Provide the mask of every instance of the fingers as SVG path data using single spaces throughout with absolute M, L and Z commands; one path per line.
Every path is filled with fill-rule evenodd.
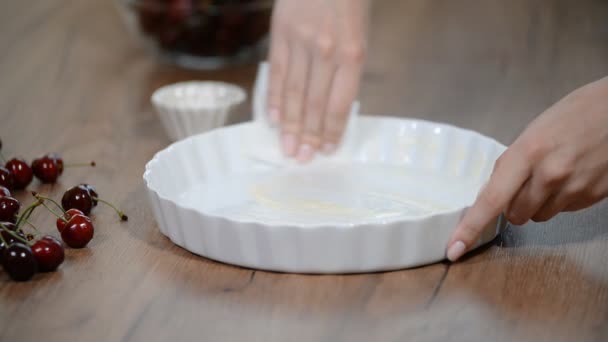
M 288 61 L 289 61 L 289 51 L 286 39 L 277 30 L 273 30 L 273 35 L 269 55 L 270 68 L 269 75 L 268 95 L 267 102 L 269 119 L 275 125 L 279 123 L 281 118 L 282 98 L 283 100 L 282 91 L 283 90 L 286 77 Z
M 548 198 L 552 195 L 553 187 L 549 187 L 547 183 L 543 182 L 541 178 L 535 175 L 534 175 L 528 179 L 517 193 L 509 205 L 506 214 L 507 219 L 512 223 L 518 225 L 522 225 L 529 221 L 532 217 L 544 204 Z
M 332 83 L 326 116 L 324 121 L 323 140 L 323 152 L 327 154 L 333 153 L 341 141 L 348 119 L 348 115 L 358 92 L 363 64 L 366 52 L 365 34 L 367 26 L 368 1 L 356 2 L 341 0 L 341 10 L 347 13 L 346 17 L 357 18 L 360 25 L 353 25 L 346 21 L 340 21 L 338 25 L 343 34 L 340 44 L 335 56 L 338 68 Z
M 539 222 L 543 222 L 549 220 L 562 211 L 577 211 L 591 206 L 606 197 L 605 191 L 608 187 L 608 178 L 595 180 L 594 181 L 586 180 L 582 176 L 573 177 L 568 183 L 561 187 L 555 196 L 550 197 L 542 207 L 533 215 L 532 220 Z
M 269 119 L 281 128 L 281 144 L 284 154 L 304 162 L 311 160 L 319 150 L 328 154 L 334 151 L 341 139 L 348 118 L 348 114 L 357 94 L 364 55 L 369 1 L 365 0 L 352 1 L 348 0 L 332 1 L 279 1 L 273 11 L 271 48 L 269 53 L 270 69 L 267 104 Z
M 530 176 L 530 169 L 526 161 L 516 149 L 510 148 L 500 157 L 495 166 L 495 168 L 487 184 L 480 193 L 472 207 L 466 213 L 453 234 L 448 245 L 447 256 L 449 260 L 454 261 L 458 259 L 477 242 L 478 238 L 485 227 L 497 217 L 507 206 L 518 191 Z
M 311 70 L 311 75 L 304 113 L 304 120 L 300 144 L 297 156 L 298 161 L 303 162 L 311 160 L 316 152 L 322 147 L 323 120 L 326 114 L 327 103 L 335 69 L 334 64 L 330 61 L 331 51 L 331 42 L 320 47 L 319 52 L 315 58 Z
M 540 161 L 533 162 L 534 168 L 530 183 L 534 185 L 528 192 L 524 193 L 525 189 L 522 189 L 522 196 L 514 199 L 507 214 L 507 218 L 512 222 L 516 224 L 522 224 L 526 222 L 531 218 L 536 221 L 543 220 L 547 220 L 563 209 L 571 198 L 579 196 L 583 189 L 580 180 L 572 177 L 574 171 L 573 162 L 563 157 L 562 153 L 540 159 Z
M 568 200 L 567 196 L 564 195 L 564 193 L 560 193 L 549 197 L 547 201 L 539 208 L 537 212 L 532 215 L 532 220 L 536 222 L 543 222 L 548 220 L 557 214 L 561 211 L 567 206 Z
M 572 199 L 572 201 L 562 210 L 567 211 L 575 211 L 587 208 L 599 202 L 608 197 L 608 176 L 601 176 L 598 180 L 594 182 L 590 182 L 587 189 L 583 191 L 580 195 Z
M 360 58 L 357 51 L 350 57 L 353 62 L 339 66 L 332 84 L 331 91 L 324 123 L 323 136 L 323 152 L 329 154 L 335 150 L 340 142 L 347 122 L 350 109 L 353 102 L 357 95 L 360 79 L 361 69 Z
M 309 58 L 303 46 L 298 44 L 292 47 L 289 56 L 289 63 L 285 85 L 283 89 L 281 101 L 281 111 L 282 147 L 285 155 L 290 156 L 294 156 L 299 145 L 299 136 L 302 126 L 303 107 L 306 94 L 306 87 L 308 82 L 309 66 Z

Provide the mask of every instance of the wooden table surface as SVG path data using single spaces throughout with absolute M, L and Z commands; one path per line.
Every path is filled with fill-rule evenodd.
M 95 211 L 96 234 L 88 249 L 67 251 L 67 260 L 57 273 L 39 274 L 29 283 L 14 283 L 0 271 L 0 341 L 437 341 L 510 341 L 608 341 L 608 201 L 576 214 L 564 214 L 547 223 L 510 228 L 490 246 L 456 264 L 443 263 L 397 272 L 341 276 L 314 276 L 258 272 L 213 262 L 179 249 L 159 232 L 148 204 L 141 177 L 147 160 L 169 142 L 148 100 L 152 91 L 162 85 L 186 79 L 217 79 L 252 87 L 255 65 L 214 72 L 192 72 L 156 63 L 145 54 L 128 34 L 111 1 L 77 0 L 8 1 L 0 12 L 0 133 L 6 154 L 33 158 L 51 151 L 61 151 L 67 161 L 97 160 L 96 169 L 68 169 L 57 186 L 41 186 L 35 181 L 30 188 L 58 198 L 66 187 L 85 181 L 96 185 L 102 196 L 116 202 L 128 212 L 130 221 L 121 225 L 108 209 Z M 471 128 L 509 144 L 533 117 L 574 88 L 608 74 L 608 2 L 600 0 L 562 1 L 495 0 L 429 1 L 374 1 L 370 52 L 360 96 L 363 112 L 424 118 Z M 52 217 L 40 211 L 32 219 L 45 231 L 54 232 Z M 17 198 L 29 203 L 27 194 Z

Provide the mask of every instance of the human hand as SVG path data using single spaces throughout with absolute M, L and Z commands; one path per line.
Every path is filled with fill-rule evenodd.
M 530 123 L 524 131 L 497 161 L 490 179 L 457 227 L 448 245 L 447 256 L 451 261 L 457 260 L 476 243 L 482 231 L 495 217 L 504 212 L 508 220 L 514 224 L 521 225 L 531 219 L 535 221 L 547 221 L 561 211 L 574 211 L 588 207 L 608 196 L 608 76 L 576 90 L 555 104 Z
M 311 160 L 318 150 L 329 155 L 338 147 L 347 122 L 350 108 L 357 95 L 365 52 L 368 10 L 368 0 L 278 0 L 275 4 L 272 21 L 270 57 L 270 72 L 268 98 L 268 110 L 270 121 L 279 126 L 281 131 L 281 142 L 284 154 L 304 162 Z

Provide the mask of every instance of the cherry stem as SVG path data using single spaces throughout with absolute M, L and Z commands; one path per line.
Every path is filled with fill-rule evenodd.
M 0 152 L 0 159 L 2 159 L 2 162 L 5 163 L 6 163 L 7 159 L 6 159 L 1 151 Z
M 58 214 L 47 205 L 46 203 L 42 202 L 42 205 L 53 214 L 53 215 L 67 223 L 67 220 L 62 216 Z
M 0 240 L 7 248 L 9 244 L 7 242 L 2 235 L 1 233 L 0 236 Z M 7 228 L 2 224 L 0 222 L 0 226 L 3 230 Z
M 35 227 L 34 224 L 27 219 L 23 219 L 23 223 L 24 222 L 30 225 L 30 227 L 31 227 L 37 232 L 35 233 L 40 233 L 40 229 L 39 231 L 37 227 L 36 229 L 36 225 Z
M 64 164 L 64 167 L 94 167 L 96 166 L 96 162 L 94 161 L 92 161 L 88 163 L 68 163 Z
M 10 235 L 16 239 L 19 240 L 25 244 L 29 246 L 31 246 L 28 240 L 26 239 L 25 239 L 20 236 L 16 233 L 12 231 L 2 224 L 0 224 L 0 227 Z M 8 245 L 4 239 L 3 240 L 3 241 L 8 248 Z M 0 235 L 1 237 L 1 233 Z
M 36 234 L 34 235 L 40 235 L 41 233 L 38 228 L 27 219 L 22 220 L 35 230 Z
M 98 201 L 107 205 L 116 211 L 121 221 L 128 221 L 128 216 L 122 211 L 117 208 L 112 204 L 109 202 L 102 199 L 100 199 L 96 197 L 92 197 L 94 201 L 95 200 Z
M 27 221 L 35 209 L 37 207 L 42 204 L 42 201 L 38 199 L 37 201 L 33 203 L 24 210 L 21 215 L 20 215 L 16 224 L 17 227 L 19 227 L 22 221 L 25 220 Z
M 32 195 L 36 198 L 42 201 L 44 205 L 44 201 L 47 200 L 51 202 L 57 207 L 65 214 L 65 211 L 61 205 L 60 205 L 54 200 L 52 198 L 46 197 L 35 192 L 32 192 Z M 52 209 L 51 211 L 53 212 Z

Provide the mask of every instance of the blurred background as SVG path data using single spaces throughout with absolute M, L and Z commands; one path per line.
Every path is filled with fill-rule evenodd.
M 495 0 L 430 1 L 413 0 L 373 0 L 368 60 L 365 68 L 360 96 L 363 113 L 417 117 L 456 124 L 493 136 L 505 143 L 511 142 L 530 120 L 572 89 L 608 74 L 608 2 L 601 0 L 561 1 Z M 0 61 L 0 73 L 5 80 L 0 86 L 0 102 L 11 115 L 5 118 L 5 124 L 20 130 L 36 128 L 22 126 L 22 116 L 52 115 L 53 111 L 73 112 L 88 111 L 90 121 L 95 122 L 95 116 L 118 115 L 125 126 L 130 125 L 137 130 L 147 127 L 146 132 L 164 139 L 164 134 L 149 102 L 150 93 L 162 85 L 185 80 L 220 80 L 237 84 L 250 91 L 259 59 L 264 59 L 272 1 L 250 0 L 50 0 L 25 4 L 18 1 L 6 1 L 0 16 L 0 41 L 3 51 Z M 69 96 L 76 96 L 98 105 L 80 109 L 78 101 L 62 101 Z M 247 120 L 250 112 L 243 111 L 235 121 Z M 514 115 L 518 117 L 516 127 L 509 118 Z M 56 122 L 48 124 L 57 129 L 63 124 Z M 39 108 L 47 108 L 49 113 L 39 113 Z M 35 74 L 36 83 L 28 82 Z
M 194 69 L 217 69 L 254 61 L 264 57 L 267 50 L 270 21 L 274 0 L 114 0 L 129 28 L 145 46 L 148 51 L 167 62 Z

